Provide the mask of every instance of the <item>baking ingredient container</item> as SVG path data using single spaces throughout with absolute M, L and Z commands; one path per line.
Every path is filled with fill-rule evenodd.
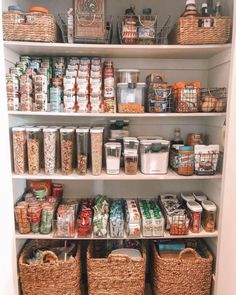
M 194 233 L 199 233 L 201 230 L 201 222 L 202 206 L 198 203 L 194 201 L 189 201 L 188 203 L 187 201 L 187 206 L 190 216 L 190 230 Z
M 27 162 L 27 149 L 26 132 L 25 128 L 21 127 L 14 127 L 13 129 L 12 127 L 13 139 L 13 148 L 14 168 L 14 172 L 17 174 L 23 174 L 26 172 L 27 166 L 26 168 Z
M 214 232 L 215 230 L 216 217 L 216 213 L 217 209 L 215 204 L 211 201 L 207 200 L 208 201 L 204 201 L 200 204 L 202 204 L 203 210 L 202 225 L 205 231 L 208 232 Z
M 120 83 L 139 83 L 140 75 L 140 71 L 136 69 L 121 69 L 117 70 L 117 82 Z
M 61 130 L 60 128 L 61 147 L 61 166 L 62 174 L 67 175 L 72 173 L 73 171 L 73 160 L 74 140 L 74 129 L 70 128 L 62 128 Z
M 43 143 L 44 141 L 44 161 L 45 173 L 50 175 L 55 173 L 56 171 L 56 147 L 57 129 L 55 128 L 46 128 L 44 129 L 43 130 L 44 138 Z
M 106 170 L 107 174 L 116 175 L 114 174 L 119 174 L 120 170 L 120 164 L 121 148 L 121 144 L 119 143 L 107 143 L 105 144 L 106 158 Z
M 77 164 L 78 174 L 83 175 L 85 175 L 87 172 L 88 160 L 88 154 L 89 136 L 89 128 L 87 127 L 76 128 L 76 133 L 77 151 Z
M 27 135 L 27 144 L 28 162 L 28 166 L 29 174 L 36 174 L 40 173 L 40 164 L 41 140 L 41 129 L 37 127 L 32 127 L 34 128 L 28 128 L 26 129 Z
M 100 175 L 102 170 L 102 154 L 103 140 L 103 136 L 104 128 L 102 127 L 95 127 L 90 130 L 91 138 L 91 147 L 92 165 L 92 174 L 96 176 Z

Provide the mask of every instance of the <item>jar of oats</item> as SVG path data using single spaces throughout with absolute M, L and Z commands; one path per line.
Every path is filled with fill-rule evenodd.
M 28 168 L 29 174 L 36 174 L 40 173 L 40 155 L 41 135 L 41 129 L 37 127 L 32 127 L 34 128 L 28 128 L 26 129 L 27 137 L 27 143 L 28 163 Z
M 57 129 L 55 128 L 45 128 L 44 130 L 43 128 L 43 133 L 44 139 L 43 137 L 44 149 L 44 161 L 45 173 L 49 175 L 54 174 L 56 171 L 56 145 L 57 133 Z
M 12 127 L 13 139 L 13 148 L 14 168 L 14 172 L 17 174 L 23 174 L 26 172 L 27 156 L 27 149 L 26 136 L 26 132 L 25 128 L 21 127 L 14 127 L 13 129 Z
M 73 160 L 74 140 L 74 129 L 72 128 L 62 128 L 61 130 L 60 128 L 61 147 L 61 166 L 62 174 L 67 175 L 72 173 L 73 171 Z
M 102 154 L 103 140 L 103 136 L 104 128 L 102 127 L 95 127 L 90 130 L 91 136 L 91 145 L 92 163 L 92 174 L 95 176 L 97 176 L 101 174 L 102 168 Z

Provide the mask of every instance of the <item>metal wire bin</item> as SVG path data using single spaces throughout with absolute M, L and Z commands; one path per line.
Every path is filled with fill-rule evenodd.
M 167 36 L 169 29 L 170 15 L 164 25 L 159 25 L 157 20 L 157 16 L 153 15 L 146 15 L 128 16 L 124 16 L 118 17 L 117 25 L 119 42 L 120 44 L 135 45 L 135 44 L 142 45 L 168 44 Z
M 92 14 L 76 14 L 72 13 L 70 14 L 60 13 L 57 17 L 57 23 L 62 33 L 62 38 L 64 43 L 76 43 L 99 44 L 109 44 L 112 42 L 113 28 L 113 18 L 109 17 L 105 19 L 104 15 L 98 14 L 90 15 Z M 77 19 L 77 25 L 75 24 Z
M 161 113 L 172 112 L 173 110 L 173 99 L 171 95 L 171 89 L 170 87 L 166 88 L 159 87 L 155 87 L 155 83 L 148 83 L 147 86 L 146 103 L 145 108 L 146 106 L 146 111 L 150 113 Z
M 201 88 L 200 91 L 200 111 L 205 112 L 225 112 L 227 107 L 227 89 L 225 88 Z
M 200 103 L 200 88 L 197 87 L 193 85 L 186 85 L 185 87 L 179 88 L 173 88 L 173 94 L 175 107 L 175 111 L 179 113 L 191 113 L 198 112 Z

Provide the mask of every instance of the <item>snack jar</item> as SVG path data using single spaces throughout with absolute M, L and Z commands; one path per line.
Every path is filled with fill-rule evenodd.
M 57 129 L 55 128 L 46 128 L 44 129 L 43 130 L 44 138 L 43 143 L 44 141 L 44 161 L 45 173 L 49 175 L 54 174 L 56 171 L 56 147 Z
M 201 222 L 202 206 L 198 203 L 194 201 L 190 201 L 188 202 L 187 203 L 187 207 L 189 212 L 190 218 L 190 230 L 194 233 L 199 233 L 201 230 Z
M 62 174 L 67 175 L 72 173 L 73 171 L 73 160 L 74 140 L 74 129 L 72 128 L 62 128 L 61 130 L 60 128 L 61 146 L 61 164 Z
M 77 164 L 78 174 L 83 175 L 84 175 L 87 173 L 88 161 L 88 156 L 89 136 L 89 127 L 82 127 L 76 129 L 76 133 L 77 153 Z
M 179 146 L 178 159 L 178 173 L 179 175 L 188 176 L 192 176 L 194 173 L 194 150 L 192 146 L 181 146 L 180 148 Z
M 208 232 L 214 232 L 215 230 L 216 218 L 216 214 L 217 210 L 216 206 L 212 201 L 206 200 L 201 203 L 203 208 L 203 212 L 202 225 L 205 231 Z
M 40 173 L 40 153 L 41 147 L 40 149 L 41 139 L 41 129 L 37 127 L 32 127 L 34 128 L 28 128 L 26 129 L 27 135 L 27 144 L 28 162 L 28 166 L 29 174 L 36 174 Z
M 138 168 L 138 154 L 128 154 L 124 153 L 124 162 L 125 174 L 129 175 L 133 175 L 137 174 Z
M 26 131 L 24 127 L 14 127 L 13 129 L 12 127 L 13 139 L 13 148 L 14 168 L 14 172 L 17 174 L 24 174 L 26 171 L 27 167 L 27 146 L 26 135 Z
M 116 175 L 114 174 L 119 174 L 120 170 L 120 164 L 121 148 L 121 144 L 119 143 L 107 143 L 105 144 L 106 158 L 106 170 L 107 174 Z
M 102 154 L 103 140 L 103 136 L 104 128 L 102 127 L 95 127 L 90 130 L 91 138 L 91 146 L 92 164 L 92 174 L 96 176 L 100 175 L 102 170 Z

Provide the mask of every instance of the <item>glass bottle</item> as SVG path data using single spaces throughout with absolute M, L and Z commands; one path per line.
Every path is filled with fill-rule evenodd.
M 215 12 L 215 16 L 219 16 L 217 17 L 222 16 L 222 10 L 221 3 L 219 1 L 216 3 Z
M 215 15 L 213 5 L 213 0 L 207 0 L 208 10 L 208 11 L 210 15 L 210 16 L 214 16 Z
M 208 17 L 210 15 L 209 12 L 207 3 L 203 3 L 202 5 L 201 14 L 203 17 Z
M 196 17 L 200 16 L 199 12 L 198 12 L 195 0 L 187 0 L 186 3 L 185 10 L 181 16 L 182 17 L 194 17 L 192 16 Z
M 184 141 L 182 137 L 181 136 L 181 129 L 179 128 L 175 128 L 174 133 L 174 137 L 171 141 L 171 146 L 177 144 L 184 144 Z

